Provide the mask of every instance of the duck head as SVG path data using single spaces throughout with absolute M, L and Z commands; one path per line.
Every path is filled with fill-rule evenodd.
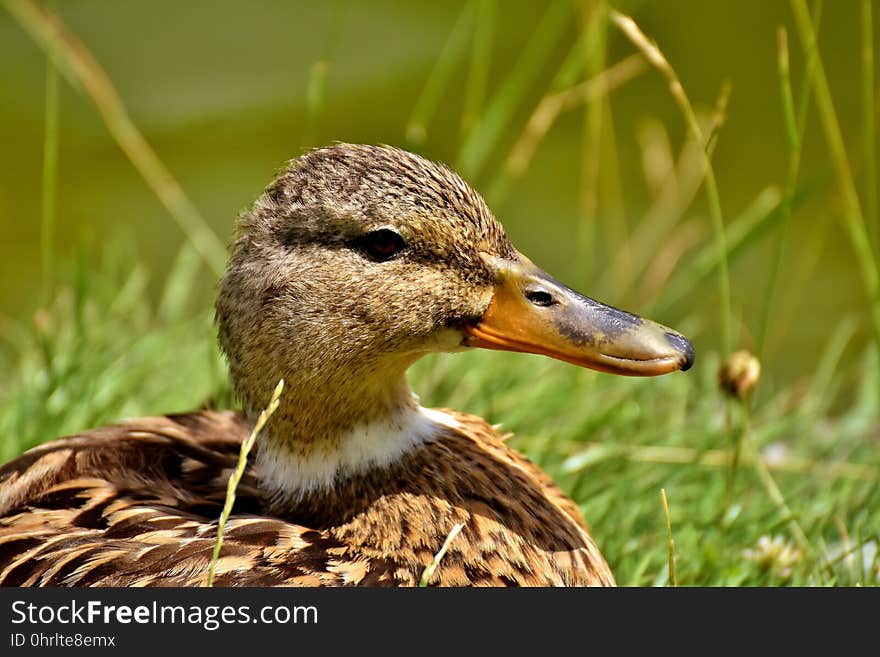
M 292 162 L 240 219 L 217 303 L 219 338 L 246 413 L 254 416 L 265 406 L 278 379 L 286 379 L 285 395 L 266 431 L 271 449 L 260 450 L 265 474 L 278 488 L 301 489 L 328 484 L 334 477 L 386 461 L 430 433 L 429 424 L 444 419 L 422 412 L 406 383 L 405 370 L 425 353 L 481 347 L 542 354 L 581 366 L 617 374 L 647 376 L 688 369 L 695 358 L 688 340 L 669 328 L 582 296 L 549 276 L 514 248 L 480 196 L 453 171 L 396 148 L 340 144 L 310 152 Z

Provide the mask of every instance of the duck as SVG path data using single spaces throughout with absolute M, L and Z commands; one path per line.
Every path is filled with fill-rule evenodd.
M 480 195 L 450 168 L 393 146 L 337 143 L 309 151 L 287 163 L 250 208 L 240 214 L 215 303 L 217 333 L 242 410 L 210 410 L 129 420 L 43 443 L 0 467 L 0 585 L 14 586 L 203 586 L 218 534 L 218 520 L 241 448 L 281 379 L 285 389 L 250 453 L 214 569 L 214 586 L 418 586 L 423 578 L 432 586 L 610 586 L 616 583 L 577 505 L 540 468 L 511 447 L 488 421 L 461 411 L 424 408 L 407 383 L 406 369 L 426 354 L 482 348 L 539 354 L 606 373 L 651 377 L 691 368 L 695 352 L 686 338 L 670 328 L 583 296 L 550 276 L 515 248 Z

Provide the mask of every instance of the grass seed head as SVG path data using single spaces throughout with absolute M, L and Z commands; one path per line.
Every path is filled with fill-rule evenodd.
M 745 399 L 758 383 L 761 372 L 761 364 L 757 357 L 745 349 L 733 353 L 725 359 L 719 367 L 718 380 L 719 385 L 723 391 L 731 396 L 741 400 Z

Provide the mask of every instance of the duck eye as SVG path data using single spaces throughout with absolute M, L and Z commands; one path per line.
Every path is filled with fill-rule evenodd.
M 366 234 L 360 237 L 357 241 L 357 246 L 370 258 L 377 261 L 384 261 L 389 259 L 404 249 L 406 245 L 402 237 L 397 233 L 390 229 L 380 229 Z

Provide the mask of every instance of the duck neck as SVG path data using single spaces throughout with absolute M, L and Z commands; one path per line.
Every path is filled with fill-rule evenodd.
M 329 489 L 348 477 L 391 465 L 418 446 L 437 437 L 443 425 L 449 426 L 456 421 L 444 414 L 421 407 L 407 383 L 404 370 L 393 376 L 373 377 L 358 376 L 351 373 L 343 377 L 337 371 L 335 375 L 320 382 L 306 375 L 287 377 L 281 402 L 259 438 L 256 459 L 256 471 L 262 485 L 276 504 L 284 505 L 298 500 L 311 493 Z

